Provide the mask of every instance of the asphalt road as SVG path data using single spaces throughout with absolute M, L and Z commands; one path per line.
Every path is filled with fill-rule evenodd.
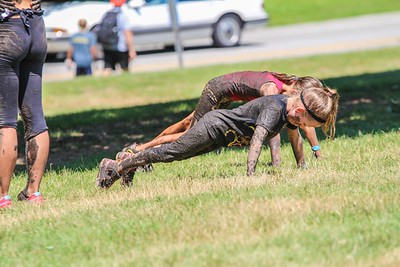
M 309 23 L 275 27 L 267 27 L 261 30 L 256 30 L 244 33 L 242 37 L 241 46 L 230 48 L 211 48 L 209 41 L 199 43 L 195 46 L 186 46 L 182 56 L 183 68 L 216 64 L 225 64 L 241 62 L 265 60 L 321 54 L 344 53 L 344 52 L 400 46 L 400 12 L 380 14 L 370 15 L 313 23 Z M 129 69 L 132 73 L 166 70 L 180 67 L 178 54 L 172 51 L 158 51 L 142 52 L 131 64 Z M 71 79 L 74 77 L 72 69 L 68 69 L 63 62 L 47 62 L 44 67 L 43 81 L 50 81 Z M 103 64 L 101 60 L 94 64 L 94 75 L 99 75 Z

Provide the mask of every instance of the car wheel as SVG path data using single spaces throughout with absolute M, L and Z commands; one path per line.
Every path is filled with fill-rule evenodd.
M 230 47 L 239 45 L 240 40 L 241 36 L 242 26 L 242 22 L 238 16 L 232 14 L 228 14 L 220 18 L 214 27 L 214 31 L 212 37 L 215 46 L 220 47 Z

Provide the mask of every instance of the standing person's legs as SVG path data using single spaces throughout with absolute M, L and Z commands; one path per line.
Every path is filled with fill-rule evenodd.
M 76 70 L 76 75 L 77 77 L 80 76 L 92 75 L 92 71 L 90 66 L 88 67 L 80 67 L 78 66 Z
M 106 76 L 110 75 L 115 69 L 115 65 L 117 61 L 115 57 L 115 52 L 113 51 L 104 49 L 103 54 L 104 52 L 104 69 L 103 74 Z
M 18 200 L 24 200 L 38 193 L 40 185 L 48 159 L 50 140 L 42 106 L 42 71 L 47 49 L 45 33 L 43 21 L 40 16 L 35 18 L 31 23 L 30 33 L 32 37 L 32 46 L 30 52 L 21 63 L 20 72 L 20 79 L 19 102 L 20 114 L 24 123 L 25 132 L 26 148 L 25 154 L 28 173 L 27 186 L 19 193 Z M 36 203 L 40 204 L 41 199 Z
M 129 53 L 127 52 L 115 52 L 117 53 L 118 61 L 122 70 L 125 72 L 128 72 L 129 70 Z
M 16 165 L 18 143 L 17 138 L 17 132 L 15 128 L 4 127 L 0 129 L 0 151 L 3 151 L 0 154 L 0 198 L 4 197 L 9 195 L 9 189 L 10 185 L 11 177 Z
M 45 131 L 30 139 L 26 141 L 26 164 L 28 172 L 28 177 L 26 187 L 19 193 L 18 198 L 20 200 L 25 200 L 32 196 L 35 193 L 39 192 L 39 188 L 42 180 L 45 169 L 47 163 L 50 143 L 48 131 Z
M 29 39 L 20 18 L 16 19 L 12 18 L 8 21 L 0 23 L 0 54 L 0 152 L 0 200 L 9 200 L 7 201 L 1 201 L 1 207 L 6 207 L 12 204 L 9 195 L 8 197 L 11 177 L 16 165 L 18 143 L 17 134 L 18 102 L 19 78 L 18 80 L 19 70 L 19 63 L 25 56 L 29 47 Z

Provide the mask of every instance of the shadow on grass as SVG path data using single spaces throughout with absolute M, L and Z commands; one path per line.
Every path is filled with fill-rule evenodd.
M 112 157 L 123 147 L 134 142 L 142 143 L 150 140 L 168 126 L 187 116 L 196 106 L 198 99 L 172 102 L 125 108 L 88 111 L 51 117 L 46 120 L 51 131 L 51 150 L 49 162 L 53 169 L 66 168 L 95 168 L 102 157 Z M 394 131 L 398 131 L 400 127 L 400 91 L 399 84 L 400 70 L 394 71 L 326 79 L 324 83 L 333 88 L 337 88 L 341 96 L 337 125 L 337 136 L 357 137 L 361 134 Z M 321 130 L 317 131 L 320 140 L 325 138 Z M 282 141 L 287 143 L 287 137 L 284 130 Z

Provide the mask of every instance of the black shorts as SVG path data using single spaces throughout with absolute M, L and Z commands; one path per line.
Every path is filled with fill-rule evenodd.
M 104 68 L 112 69 L 115 70 L 115 67 L 118 63 L 122 69 L 127 70 L 129 66 L 129 54 L 128 52 L 124 52 L 108 50 L 104 50 Z
M 47 47 L 44 22 L 41 16 L 35 15 L 29 17 L 29 28 L 24 25 L 21 18 L 13 17 L 6 21 L 0 22 L 0 121 L 0 127 L 8 127 L 17 128 L 18 111 L 19 111 L 25 126 L 25 137 L 27 140 L 39 134 L 47 129 L 42 106 L 42 70 L 46 55 Z
M 79 67 L 79 65 L 76 69 L 76 76 L 81 76 L 92 75 L 92 71 L 91 66 L 85 67 Z
M 218 77 L 209 81 L 206 85 L 199 100 L 194 113 L 193 118 L 192 125 L 198 121 L 207 113 L 212 110 L 219 109 L 224 109 L 228 107 L 232 102 L 232 100 L 225 96 L 220 94 L 215 94 L 215 92 L 221 92 L 220 88 L 228 86 L 223 82 L 222 77 Z

